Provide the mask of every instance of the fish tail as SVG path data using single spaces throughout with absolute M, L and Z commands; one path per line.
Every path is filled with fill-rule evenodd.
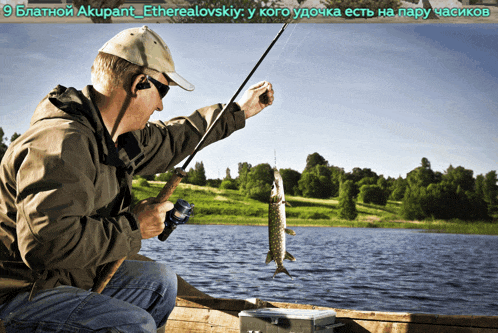
M 279 268 L 278 266 L 273 276 L 273 278 L 279 273 L 285 273 L 290 277 L 291 277 L 292 280 L 293 278 L 285 268 L 286 267 L 281 266 Z

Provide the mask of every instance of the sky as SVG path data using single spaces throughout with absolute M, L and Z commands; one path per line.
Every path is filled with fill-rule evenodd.
M 228 166 L 233 177 L 237 177 L 238 163 L 247 162 L 254 166 L 264 162 L 282 168 L 290 168 L 302 173 L 308 155 L 317 152 L 331 164 L 350 172 L 354 167 L 367 168 L 386 177 L 402 177 L 420 165 L 424 156 L 430 161 L 433 170 L 443 172 L 451 165 L 474 170 L 474 176 L 498 169 L 498 24 L 290 24 L 244 89 L 262 80 L 272 82 L 275 93 L 275 103 L 247 121 L 245 128 L 199 152 L 189 167 L 200 161 L 204 163 L 207 178 L 224 178 Z M 81 89 L 90 83 L 90 68 L 99 48 L 119 31 L 142 24 L 0 24 L 0 124 L 9 138 L 15 132 L 22 133 L 28 129 L 30 119 L 37 104 L 56 84 Z M 229 101 L 280 29 L 281 24 L 148 24 L 149 28 L 160 34 L 171 50 L 177 72 L 197 87 L 191 93 L 174 86 L 163 101 L 164 110 L 153 114 L 151 120 L 166 120 L 178 116 L 187 116 L 200 107 Z

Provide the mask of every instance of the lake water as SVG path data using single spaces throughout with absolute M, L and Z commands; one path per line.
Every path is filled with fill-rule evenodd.
M 294 278 L 281 273 L 272 279 L 276 266 L 274 262 L 264 265 L 268 249 L 268 227 L 246 226 L 180 225 L 165 243 L 154 239 L 144 241 L 141 253 L 155 260 L 166 263 L 188 282 L 205 293 L 216 297 L 246 299 L 255 297 L 266 300 L 317 305 L 347 309 L 420 313 L 473 315 L 498 315 L 498 236 L 438 234 L 402 229 L 318 228 L 310 227 L 292 227 L 297 236 L 287 236 L 287 249 L 297 260 L 293 262 L 285 260 L 284 265 Z

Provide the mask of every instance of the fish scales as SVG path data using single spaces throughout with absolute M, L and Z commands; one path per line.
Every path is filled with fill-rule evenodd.
M 285 259 L 293 261 L 297 260 L 286 250 L 285 234 L 295 235 L 295 232 L 287 228 L 286 229 L 285 200 L 283 185 L 283 181 L 281 176 L 277 169 L 274 169 L 274 181 L 272 187 L 270 198 L 269 209 L 269 251 L 267 255 L 266 264 L 270 263 L 272 260 L 276 262 L 277 268 L 273 276 L 273 279 L 276 274 L 283 272 L 292 277 L 283 265 L 283 260 Z

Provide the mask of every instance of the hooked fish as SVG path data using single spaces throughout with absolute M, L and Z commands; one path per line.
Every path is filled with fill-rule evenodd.
M 282 177 L 277 169 L 274 169 L 274 180 L 271 191 L 269 207 L 269 250 L 265 263 L 267 264 L 274 260 L 277 266 L 277 268 L 273 276 L 273 279 L 276 274 L 283 272 L 292 277 L 283 265 L 283 260 L 285 259 L 293 261 L 297 260 L 286 250 L 285 234 L 295 235 L 296 234 L 293 230 L 286 228 L 285 201 L 283 183 Z

